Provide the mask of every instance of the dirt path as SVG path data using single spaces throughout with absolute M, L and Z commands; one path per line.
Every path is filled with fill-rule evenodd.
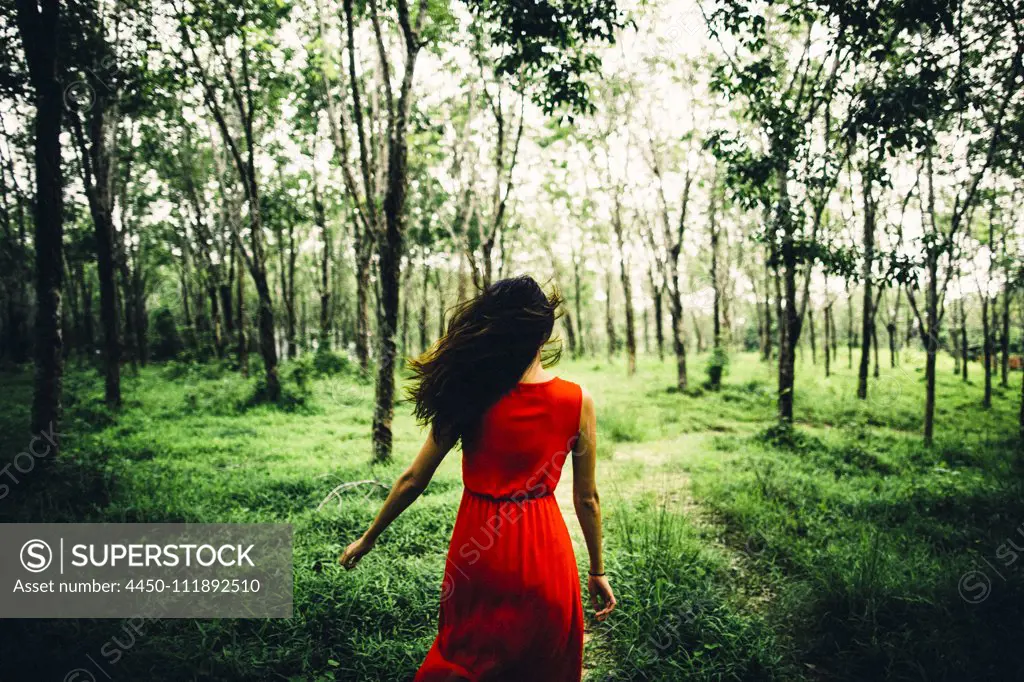
M 653 492 L 658 504 L 673 512 L 683 514 L 693 526 L 705 530 L 704 534 L 728 559 L 733 571 L 742 582 L 749 582 L 750 559 L 742 550 L 724 542 L 725 528 L 693 496 L 688 461 L 715 450 L 712 440 L 717 434 L 713 432 L 685 433 L 673 438 L 656 441 L 617 444 L 612 459 L 598 461 L 598 483 L 606 511 L 621 503 Z M 568 461 L 555 494 L 569 531 L 577 558 L 585 567 L 586 545 L 574 511 L 572 496 L 573 471 Z M 588 628 L 584 634 L 584 680 L 593 668 L 592 662 L 594 647 L 591 641 L 593 634 Z M 770 600 L 771 594 L 761 593 L 751 598 L 757 601 Z M 587 594 L 583 594 L 585 610 L 589 610 Z M 634 467 L 642 468 L 638 474 Z
M 632 463 L 639 463 L 657 469 L 672 458 L 672 454 L 680 450 L 681 440 L 694 440 L 690 438 L 650 442 L 639 444 L 623 444 L 617 448 L 611 460 L 603 460 L 598 463 L 599 484 L 603 500 L 608 508 L 634 496 L 652 491 L 671 508 L 692 515 L 696 515 L 697 507 L 689 491 L 690 478 L 686 473 L 670 473 L 664 472 L 646 476 L 624 483 L 619 480 L 622 469 Z M 586 564 L 587 551 L 584 537 L 575 513 L 572 496 L 573 484 L 573 473 L 571 462 L 567 462 L 556 491 L 556 498 L 570 534 L 577 559 Z M 584 633 L 584 680 L 593 667 L 590 663 L 593 650 L 591 643 L 593 632 L 588 626 Z M 588 596 L 584 593 L 584 609 L 589 609 Z

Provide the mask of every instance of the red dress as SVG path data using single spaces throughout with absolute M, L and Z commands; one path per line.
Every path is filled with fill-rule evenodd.
M 579 385 L 557 378 L 543 383 L 519 384 L 485 414 L 476 443 L 463 451 L 464 490 L 450 544 L 442 586 L 438 636 L 415 677 L 416 682 L 492 681 L 579 682 L 582 673 L 583 617 L 579 577 L 571 540 L 554 493 L 565 461 L 578 435 L 582 394 Z

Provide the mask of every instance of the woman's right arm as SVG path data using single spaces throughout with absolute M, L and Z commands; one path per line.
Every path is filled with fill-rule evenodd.
M 339 563 L 346 569 L 353 569 L 362 557 L 371 550 L 380 534 L 406 509 L 422 494 L 443 459 L 452 447 L 452 443 L 436 439 L 432 428 L 417 456 L 407 469 L 396 480 L 375 519 L 364 534 L 346 548 L 339 558 Z
M 617 603 L 604 569 L 602 550 L 602 529 L 600 503 L 596 483 L 596 413 L 593 398 L 584 390 L 580 418 L 580 432 L 573 451 L 573 489 L 574 506 L 587 546 L 590 562 L 588 589 L 598 620 L 603 620 L 615 607 Z

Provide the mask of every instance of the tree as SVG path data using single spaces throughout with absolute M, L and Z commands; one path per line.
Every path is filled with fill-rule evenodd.
M 925 444 L 931 446 L 934 436 L 935 372 L 946 290 L 955 269 L 959 242 L 971 222 L 982 182 L 991 168 L 1001 144 L 1011 105 L 1021 92 L 1017 84 L 1023 68 L 1024 36 L 1017 30 L 1006 36 L 1008 27 L 1015 26 L 1015 16 L 1005 16 L 1011 9 L 999 2 L 954 25 L 951 18 L 943 42 L 959 46 L 966 34 L 974 32 L 980 37 L 965 52 L 955 52 L 959 68 L 946 70 L 931 46 L 913 55 L 920 69 L 922 97 L 917 100 L 928 104 L 930 116 L 920 123 L 924 145 L 924 189 L 921 196 L 923 263 L 912 264 L 925 270 L 923 301 L 918 301 L 916 271 L 905 271 L 902 275 L 927 355 L 925 372 L 926 390 L 923 431 Z M 947 215 L 940 216 L 936 198 L 941 188 L 936 185 L 942 169 L 935 169 L 941 132 L 956 142 L 966 143 L 965 176 L 951 178 L 952 208 Z
M 481 76 L 481 90 L 488 112 L 494 121 L 493 166 L 494 177 L 490 201 L 480 201 L 481 206 L 489 209 L 486 213 L 481 210 L 476 213 L 476 231 L 473 239 L 469 239 L 466 253 L 469 258 L 474 281 L 478 289 L 483 289 L 491 284 L 494 272 L 494 250 L 506 224 L 510 200 L 515 186 L 514 177 L 525 125 L 526 85 L 521 71 L 509 77 L 490 73 L 492 69 L 488 65 L 494 63 L 493 50 L 488 51 L 483 43 L 483 36 L 478 26 L 474 42 L 474 54 Z M 477 260 L 474 246 L 479 248 L 481 264 Z M 467 238 L 473 233 L 467 231 Z
M 36 368 L 30 429 L 35 433 L 45 433 L 54 435 L 54 456 L 59 450 L 58 428 L 60 419 L 63 366 L 63 346 L 61 325 L 63 272 L 63 185 L 60 136 L 63 116 L 63 87 L 64 67 L 60 59 L 60 31 L 62 12 L 58 0 L 16 0 L 16 18 L 35 98 L 35 146 L 36 198 L 34 215 L 36 282 L 35 361 Z
M 596 142 L 603 158 L 601 197 L 610 195 L 611 203 L 609 210 L 612 236 L 619 266 L 619 280 L 622 291 L 625 322 L 624 339 L 625 344 L 627 377 L 635 375 L 637 350 L 635 316 L 631 275 L 632 265 L 630 258 L 631 245 L 630 228 L 626 223 L 623 204 L 626 180 L 629 176 L 630 157 L 632 152 L 632 135 L 627 135 L 624 144 L 615 129 L 628 128 L 632 112 L 632 93 L 627 90 L 625 99 L 620 106 L 616 96 L 618 88 L 613 87 L 608 97 L 606 127 L 598 133 Z M 607 308 L 610 354 L 614 344 L 614 327 L 611 314 L 611 288 L 609 285 Z M 625 158 L 616 158 L 612 146 L 612 142 L 618 142 L 618 148 L 624 151 Z
M 712 359 L 709 368 L 709 379 L 711 387 L 716 390 L 720 387 L 722 375 L 724 368 L 725 352 L 722 345 L 721 333 L 722 291 L 722 278 L 719 265 L 720 242 L 719 183 L 718 171 L 717 166 L 710 190 L 710 205 L 708 210 L 711 260 L 709 276 L 713 289 L 712 317 L 713 321 L 712 346 Z
M 5 149 L 0 150 L 0 209 L 2 213 L 3 241 L 0 250 L 0 285 L 6 305 L 3 311 L 2 325 L 3 329 L 0 333 L 0 357 L 6 357 L 16 363 L 23 363 L 30 357 L 31 341 L 28 325 L 31 308 L 28 291 L 32 278 L 28 230 L 32 199 L 16 170 L 15 157 L 28 156 L 28 142 L 23 135 L 15 135 L 7 129 L 7 125 L 0 120 L 0 132 L 3 136 Z M 20 91 L 23 84 L 20 78 L 12 85 Z
M 361 182 L 357 187 L 354 172 L 348 167 L 348 138 L 342 136 L 343 127 L 338 126 L 338 135 L 343 155 L 342 163 L 351 198 L 363 231 L 374 240 L 377 255 L 379 298 L 377 322 L 378 340 L 376 402 L 372 428 L 374 461 L 390 460 L 392 439 L 391 426 L 394 409 L 394 377 L 402 259 L 405 237 L 409 114 L 412 106 L 412 89 L 417 56 L 425 44 L 424 28 L 427 15 L 427 0 L 420 0 L 412 14 L 406 0 L 397 0 L 397 19 L 405 55 L 396 99 L 390 75 L 397 70 L 388 55 L 381 23 L 382 15 L 375 1 L 371 0 L 364 8 L 372 25 L 381 76 L 385 129 L 383 140 L 373 140 L 368 133 L 364 105 L 364 87 L 357 71 L 355 38 L 356 18 L 352 0 L 344 0 L 343 6 L 348 62 L 348 95 L 356 131 L 356 154 Z M 379 182 L 374 170 L 378 143 L 383 148 L 386 161 L 383 181 Z
M 250 249 L 245 248 L 242 238 L 243 226 L 233 223 L 234 243 L 253 280 L 257 292 L 260 350 L 264 364 L 267 400 L 277 401 L 281 393 L 275 337 L 274 310 L 267 267 L 263 214 L 266 209 L 261 198 L 261 185 L 256 163 L 257 145 L 255 119 L 258 111 L 269 118 L 282 93 L 284 85 L 269 77 L 270 56 L 262 39 L 273 31 L 282 18 L 276 8 L 247 0 L 238 0 L 227 13 L 221 5 L 196 4 L 192 13 L 186 15 L 182 7 L 175 5 L 180 35 L 194 74 L 202 90 L 204 103 L 213 117 L 239 177 L 248 209 L 247 215 Z M 193 37 L 194 30 L 206 38 L 204 45 L 209 48 L 208 62 L 204 60 Z M 260 92 L 260 102 L 255 101 L 254 76 L 262 70 L 266 85 Z M 237 45 L 238 64 L 225 48 L 225 43 Z M 249 47 L 253 36 L 261 42 L 256 47 Z M 231 124 L 235 119 L 240 132 Z
M 796 351 L 809 298 L 810 279 L 814 264 L 830 257 L 816 246 L 827 201 L 836 183 L 841 160 L 836 159 L 831 143 L 835 133 L 830 109 L 840 76 L 852 62 L 852 52 L 844 43 L 846 26 L 828 27 L 826 18 L 788 6 L 770 17 L 779 25 L 769 28 L 765 17 L 754 13 L 742 2 L 724 2 L 709 18 L 714 36 L 724 29 L 737 39 L 750 56 L 744 61 L 726 51 L 726 61 L 716 69 L 713 87 L 730 98 L 744 101 L 743 115 L 753 127 L 751 142 L 741 142 L 735 133 L 717 131 L 707 144 L 726 165 L 727 179 L 737 200 L 747 208 L 761 207 L 768 219 L 760 238 L 769 246 L 769 265 L 776 270 L 777 316 L 779 320 L 778 411 L 780 422 L 792 423 Z M 805 198 L 811 209 L 809 220 L 793 201 L 792 172 L 802 164 Z M 791 47 L 784 38 L 797 30 L 805 35 L 799 58 L 793 66 L 783 55 Z M 822 138 L 824 151 L 817 154 L 809 142 L 817 134 Z M 815 45 L 815 28 L 823 29 L 826 39 Z M 813 46 L 821 49 L 821 57 L 814 56 Z M 802 294 L 797 291 L 801 277 L 803 281 Z
M 677 365 L 677 379 L 676 386 L 679 391 L 685 391 L 688 386 L 685 333 L 684 329 L 685 321 L 682 301 L 681 274 L 682 266 L 680 257 L 687 224 L 693 184 L 698 174 L 694 150 L 696 138 L 692 132 L 684 136 L 688 143 L 684 157 L 683 184 L 679 201 L 678 218 L 673 222 L 670 212 L 670 201 L 666 194 L 663 161 L 664 150 L 659 147 L 653 138 L 649 138 L 649 150 L 648 163 L 656 182 L 657 198 L 662 229 L 661 236 L 665 257 L 661 262 L 668 292 L 672 343 Z
M 119 126 L 121 121 L 120 98 L 124 93 L 125 77 L 117 51 L 107 33 L 120 38 L 125 24 L 122 16 L 115 11 L 108 16 L 98 4 L 84 2 L 76 5 L 79 12 L 76 23 L 81 49 L 79 69 L 84 98 L 79 106 L 72 107 L 69 116 L 79 151 L 82 179 L 94 225 L 98 275 L 100 287 L 100 314 L 103 332 L 105 397 L 108 408 L 118 408 L 121 404 L 120 374 L 121 348 L 117 287 L 118 263 L 124 264 L 115 241 L 114 211 L 123 182 L 118 165 Z

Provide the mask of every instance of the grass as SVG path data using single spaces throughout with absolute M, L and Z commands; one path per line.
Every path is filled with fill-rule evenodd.
M 936 444 L 922 447 L 923 358 L 909 353 L 902 368 L 885 368 L 871 384 L 868 402 L 855 399 L 855 377 L 841 357 L 833 377 L 807 362 L 798 367 L 795 427 L 781 430 L 774 425 L 773 369 L 750 355 L 735 354 L 720 390 L 673 391 L 674 364 L 642 356 L 637 376 L 626 380 L 623 366 L 590 359 L 564 363 L 559 373 L 586 386 L 598 402 L 600 482 L 605 503 L 608 567 L 621 607 L 605 624 L 588 623 L 587 670 L 593 680 L 901 680 L 1016 679 L 1024 664 L 1015 636 L 1024 613 L 1024 571 L 1006 553 L 1024 518 L 1024 460 L 1015 437 L 1019 386 L 996 390 L 993 409 L 982 410 L 980 385 L 964 384 L 940 361 Z M 401 402 L 395 420 L 395 463 L 370 466 L 371 384 L 344 366 L 323 368 L 306 359 L 285 369 L 290 398 L 284 408 L 252 400 L 259 387 L 216 364 L 152 366 L 124 379 L 125 408 L 115 416 L 102 407 L 102 383 L 89 368 L 70 368 L 66 386 L 65 452 L 60 463 L 28 472 L 0 503 L 4 521 L 289 522 L 295 527 L 295 615 L 292 619 L 148 622 L 123 657 L 107 669 L 115 679 L 206 680 L 344 680 L 410 679 L 434 637 L 443 561 L 461 489 L 459 456 L 449 455 L 422 499 L 392 526 L 356 572 L 341 572 L 334 557 L 371 519 L 384 494 L 377 486 L 359 486 L 318 512 L 318 504 L 340 482 L 375 478 L 388 484 L 413 455 L 423 435 Z M 3 621 L 0 648 L 7 679 L 61 679 L 122 631 L 119 620 Z M 0 463 L 25 449 L 31 374 L 5 373 L 0 408 Z M 569 518 L 581 563 L 586 553 Z

